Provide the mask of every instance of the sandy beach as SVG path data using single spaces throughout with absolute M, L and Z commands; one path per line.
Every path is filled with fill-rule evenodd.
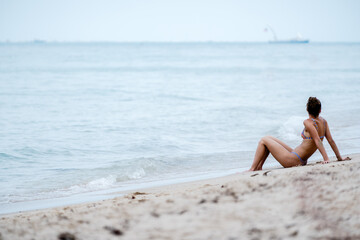
M 310 164 L 306 166 L 286 169 L 266 169 L 262 171 L 242 173 L 214 179 L 179 184 L 133 192 L 113 199 L 55 208 L 4 215 L 0 216 L 0 240 L 31 239 L 194 239 L 355 239 L 360 239 L 360 179 L 359 175 L 360 165 L 360 154 L 354 154 L 351 161 L 338 162 L 333 159 L 329 164 Z

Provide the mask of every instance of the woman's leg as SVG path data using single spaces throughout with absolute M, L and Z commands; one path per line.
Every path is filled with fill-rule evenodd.
M 270 152 L 267 148 L 262 142 L 262 140 L 260 140 L 258 144 L 258 146 L 256 150 L 254 160 L 252 165 L 250 169 L 250 171 L 254 171 L 261 170 L 262 168 L 262 166 L 267 158 Z
M 267 136 L 270 138 L 276 141 L 277 142 L 290 152 L 294 151 L 293 150 L 293 149 L 282 141 L 272 136 Z
M 290 152 L 294 151 L 293 150 L 292 148 L 280 140 L 272 136 L 267 136 L 277 142 L 281 145 L 287 150 Z M 268 149 L 266 147 L 266 153 L 265 153 L 263 158 L 262 159 L 259 163 L 256 169 L 254 170 L 262 170 L 262 167 L 269 154 L 270 153 Z
M 268 156 L 269 152 L 273 155 L 276 160 L 284 167 L 288 167 L 295 166 L 299 164 L 297 157 L 293 154 L 291 154 L 292 148 L 291 148 L 281 141 L 273 137 L 271 137 L 267 136 L 262 138 L 259 143 L 255 154 L 254 161 L 250 169 L 250 171 L 254 171 L 262 169 L 262 166 Z
M 266 147 L 265 152 L 262 158 L 258 164 L 255 170 L 257 171 L 258 170 L 262 170 L 263 165 L 265 162 L 265 161 L 267 158 L 270 152 Z

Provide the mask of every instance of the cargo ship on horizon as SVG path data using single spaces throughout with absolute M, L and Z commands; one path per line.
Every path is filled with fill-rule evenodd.
M 275 32 L 272 28 L 272 27 L 268 25 L 264 30 L 266 33 L 268 30 L 268 29 L 272 32 L 273 36 L 274 39 L 272 40 L 267 41 L 272 44 L 304 44 L 309 43 L 310 40 L 308 39 L 303 38 L 299 32 L 296 37 L 291 39 L 285 40 L 279 40 Z

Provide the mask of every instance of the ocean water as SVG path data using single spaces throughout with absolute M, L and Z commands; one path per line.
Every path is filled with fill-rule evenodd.
M 25 210 L 24 204 L 39 201 L 58 202 L 67 199 L 71 202 L 93 199 L 90 195 L 105 198 L 108 193 L 155 184 L 165 184 L 222 175 L 249 169 L 259 139 L 265 135 L 272 135 L 281 139 L 293 147 L 301 143 L 300 133 L 307 115 L 305 105 L 309 96 L 316 96 L 323 102 L 322 115 L 329 123 L 332 134 L 342 154 L 360 153 L 360 43 L 315 43 L 300 45 L 275 45 L 264 43 L 28 43 L 1 43 L 0 51 L 0 213 Z M 279 166 L 275 159 L 269 158 L 266 167 Z M 317 152 L 309 162 L 322 158 Z M 329 156 L 334 155 L 326 143 Z

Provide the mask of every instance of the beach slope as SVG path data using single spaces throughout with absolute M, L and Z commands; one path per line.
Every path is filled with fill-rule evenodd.
M 219 178 L 150 189 L 129 193 L 114 199 L 35 211 L 4 215 L 0 217 L 0 240 L 29 239 L 192 239 L 360 239 L 360 154 L 355 154 L 350 161 L 337 162 L 333 161 L 326 165 L 314 164 L 286 169 L 270 169 L 257 172 L 247 172 Z

